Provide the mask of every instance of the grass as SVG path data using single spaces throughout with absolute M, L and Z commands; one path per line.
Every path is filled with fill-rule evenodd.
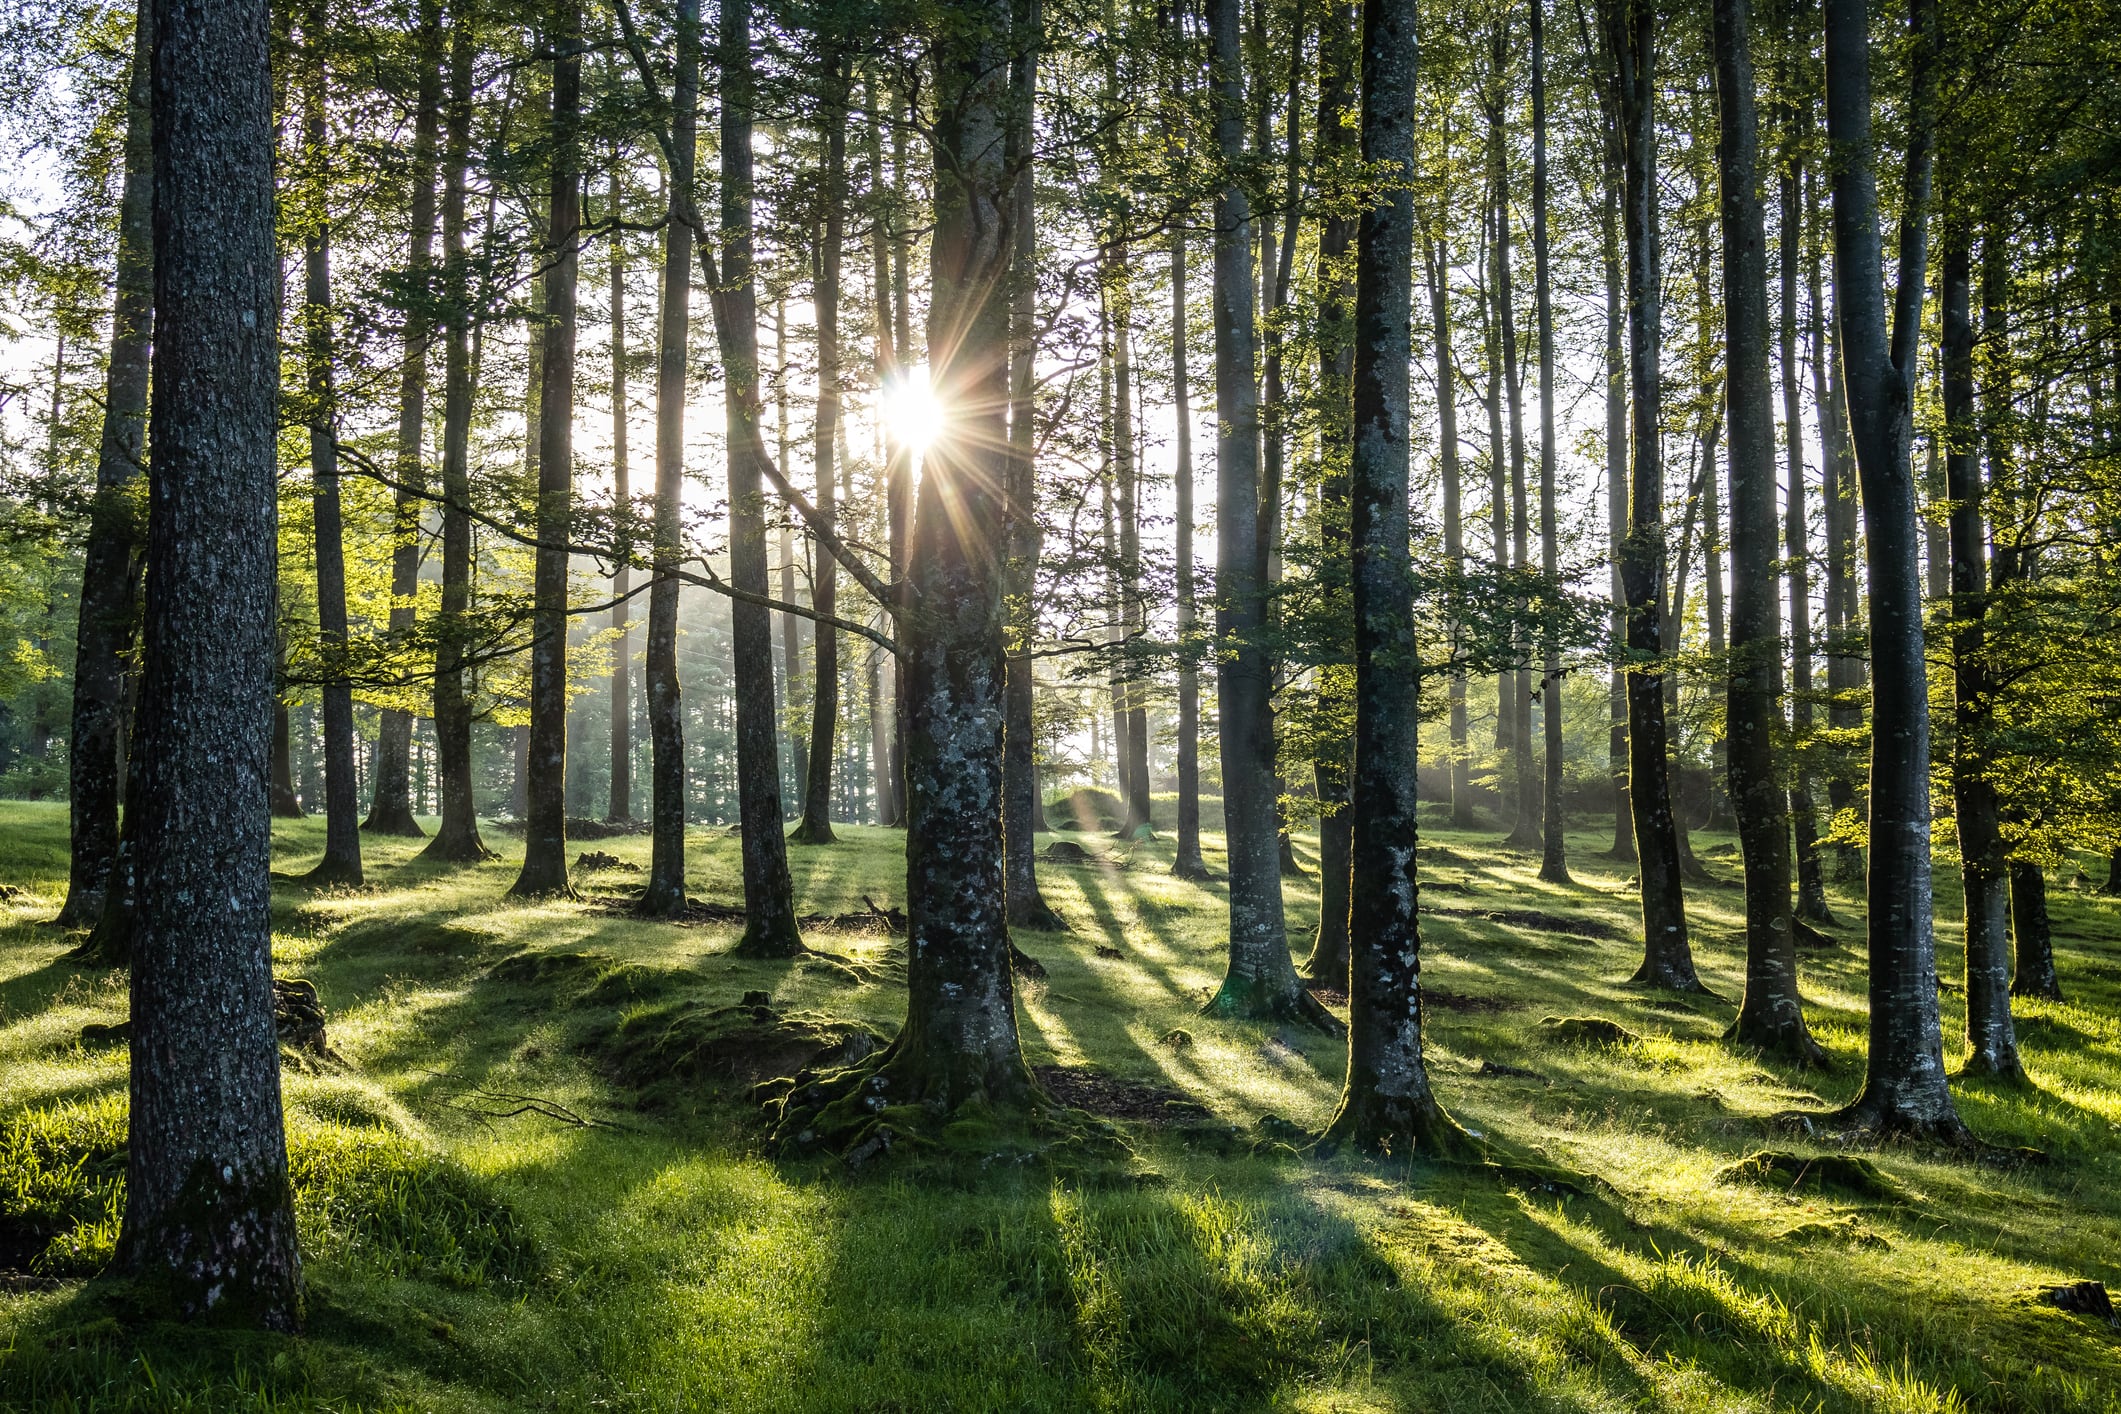
M 2002 1168 L 1899 1147 L 1863 1155 L 1875 1170 L 1805 1167 L 1824 1151 L 1769 1127 L 1775 1111 L 1846 1101 L 1860 1082 L 1865 1019 L 1861 943 L 1802 959 L 1809 1015 L 1836 1068 L 1800 1072 L 1722 1045 L 1732 1004 L 1631 989 L 1635 900 L 1585 824 L 1572 888 L 1539 884 L 1536 860 L 1471 832 L 1424 836 L 1431 1066 L 1446 1104 L 1475 1130 L 1603 1181 L 1584 1197 L 1450 1171 L 1298 1158 L 1273 1140 L 1328 1118 L 1345 1061 L 1337 1041 L 1198 1016 L 1221 971 L 1221 892 L 1168 878 L 1169 842 L 1137 846 L 1126 867 L 1046 866 L 1042 886 L 1074 931 L 1019 938 L 1049 971 L 1019 997 L 1032 1063 L 1084 1068 L 1197 1100 L 1185 1123 L 1124 1123 L 1133 1157 L 1065 1176 L 1021 1168 L 846 1174 L 827 1162 L 766 1158 L 743 1089 L 749 1016 L 832 1040 L 894 1029 L 903 1011 L 888 937 L 848 930 L 814 937 L 847 961 L 747 962 L 729 957 L 733 927 L 645 925 L 588 903 L 527 906 L 503 898 L 514 862 L 439 872 L 412 861 L 416 843 L 368 840 L 368 890 L 276 893 L 276 970 L 319 985 L 339 1062 L 287 1066 L 285 1092 L 309 1283 L 308 1331 L 296 1340 L 161 1326 L 128 1309 L 121 1289 L 86 1281 L 116 1232 L 126 1053 L 79 1044 L 82 1027 L 124 1018 L 124 979 L 63 962 L 70 938 L 43 926 L 64 890 L 64 808 L 0 803 L 0 1056 L 0 1263 L 32 1274 L 0 1281 L 0 1407 L 45 1410 L 1291 1410 L 2109 1410 L 2121 1408 L 2121 1336 L 2036 1299 L 2044 1286 L 2121 1273 L 2121 903 L 2055 890 L 2063 1002 L 2018 1004 L 2030 1089 L 1961 1085 L 1961 1112 L 1986 1139 L 2047 1151 L 2048 1164 Z M 840 846 L 790 851 L 805 912 L 902 902 L 902 835 L 849 827 Z M 1734 1002 L 1742 979 L 1737 888 L 1693 892 L 1698 960 L 1708 984 Z M 695 895 L 736 902 L 736 841 L 704 830 L 691 841 Z M 276 868 L 297 873 L 321 851 L 320 823 L 280 824 Z M 1633 1038 L 1589 1045 L 1541 1023 L 1552 1017 L 1618 1022 Z M 1316 909 L 1312 880 L 1291 880 L 1288 904 L 1299 953 Z M 578 878 L 588 895 L 616 895 L 638 878 L 616 870 Z M 4 1239 L 33 1220 L 43 1245 L 11 1262 Z M 1696 840 L 1721 875 L 1737 873 L 1729 842 Z M 645 838 L 589 846 L 645 864 Z M 1942 925 L 1947 985 L 1957 983 L 1956 927 Z M 1956 993 L 1946 996 L 1947 1051 L 1959 1047 Z

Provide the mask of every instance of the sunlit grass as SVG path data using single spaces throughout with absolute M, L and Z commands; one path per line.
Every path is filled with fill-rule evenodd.
M 1598 856 L 1602 827 L 1571 858 L 1574 886 L 1551 886 L 1489 834 L 1429 831 L 1425 931 L 1432 1069 L 1445 1102 L 1473 1129 L 1598 1181 L 1581 1197 L 1452 1172 L 1243 1152 L 1264 1115 L 1320 1125 L 1340 1089 L 1341 1045 L 1315 1033 L 1206 1020 L 1195 1013 L 1222 975 L 1221 888 L 1171 879 L 1167 841 L 1135 847 L 1124 867 L 1043 867 L 1042 888 L 1071 931 L 1019 938 L 1049 974 L 1018 989 L 1027 1055 L 1185 1092 L 1242 1142 L 1191 1147 L 1170 1133 L 1131 1131 L 1132 1157 L 1089 1171 L 844 1176 L 828 1163 L 763 1157 L 757 1127 L 721 1090 L 664 1086 L 646 1106 L 583 1046 L 588 1027 L 648 1006 L 768 992 L 777 1007 L 848 1018 L 889 1034 L 903 1010 L 882 936 L 825 932 L 812 941 L 864 967 L 734 960 L 732 927 L 643 924 L 598 905 L 639 882 L 625 871 L 579 875 L 586 902 L 528 906 L 505 900 L 512 861 L 441 873 L 413 861 L 418 842 L 366 840 L 370 887 L 326 896 L 278 887 L 275 967 L 318 983 L 343 1064 L 284 1072 L 309 1240 L 310 1327 L 298 1341 L 137 1325 L 121 1299 L 74 1276 L 0 1290 L 0 1407 L 45 1409 L 1300 1410 L 2114 1410 L 2121 1385 L 2121 1341 L 2034 1298 L 2044 1284 L 2121 1274 L 2121 905 L 2063 889 L 2054 894 L 2066 1001 L 2019 1006 L 2031 1090 L 1961 1087 L 1968 1122 L 1999 1143 L 2047 1150 L 2048 1165 L 2006 1169 L 1905 1148 L 1874 1155 L 1896 1195 L 1887 1201 L 1719 1182 L 1717 1172 L 1751 1149 L 1793 1144 L 1767 1123 L 1779 1110 L 1844 1102 L 1860 1083 L 1865 1020 L 1861 939 L 1802 960 L 1809 1015 L 1836 1068 L 1801 1072 L 1721 1043 L 1744 977 L 1737 888 L 1697 888 L 1689 900 L 1702 976 L 1724 1001 L 1663 997 L 1628 986 L 1633 946 L 1589 933 L 1634 925 L 1628 870 Z M 63 809 L 0 804 L 0 958 L 0 1121 L 123 1103 L 124 1050 L 77 1045 L 82 1027 L 124 1018 L 123 979 L 62 962 L 71 939 L 41 927 L 64 891 Z M 802 910 L 830 913 L 903 902 L 903 835 L 852 827 L 838 847 L 790 850 Z M 737 903 L 737 841 L 703 829 L 691 839 L 693 894 Z M 1622 1048 L 1551 1044 L 1537 1023 L 1551 1015 L 1608 1017 L 1640 1037 Z M 496 983 L 501 958 L 593 954 L 564 986 Z M 477 1115 L 499 1093 L 533 1096 L 600 1126 Z M 322 847 L 316 821 L 281 826 L 276 869 L 298 874 Z M 1287 880 L 1291 942 L 1301 956 L 1316 922 L 1315 878 Z M 1481 917 L 1489 909 L 1548 912 L 1583 930 L 1558 934 Z M 592 846 L 645 865 L 647 840 L 631 836 Z M 1737 874 L 1724 840 L 1696 838 L 1713 871 Z M 1483 1061 L 1535 1071 L 1543 1080 L 1478 1078 Z M 1947 1052 L 1958 1049 L 1960 997 L 1945 996 Z M 1946 981 L 1960 975 L 1945 919 Z M 1102 854 L 1119 842 L 1071 834 Z

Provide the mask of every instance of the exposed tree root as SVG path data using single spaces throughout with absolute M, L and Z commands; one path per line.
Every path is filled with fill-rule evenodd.
M 1291 991 L 1268 991 L 1262 984 L 1248 984 L 1232 976 L 1202 1008 L 1201 1014 L 1235 1020 L 1288 1022 L 1311 1026 L 1334 1037 L 1346 1036 L 1346 1026 L 1317 998 L 1299 984 Z
M 826 846 L 840 843 L 829 822 L 814 822 L 806 818 L 787 833 L 788 843 L 810 846 Z
M 1218 877 L 1200 859 L 1176 859 L 1170 872 L 1172 877 L 1195 882 L 1212 882 Z
M 1683 968 L 1665 960 L 1652 960 L 1646 958 L 1629 980 L 1628 985 L 1665 990 L 1722 1001 L 1727 1000 L 1702 983 L 1689 964 Z
M 1729 1044 L 1746 1048 L 1806 1068 L 1830 1072 L 1833 1068 L 1830 1054 L 1811 1036 L 1800 1015 L 1795 1021 L 1775 1021 L 1749 1016 L 1742 1012 L 1725 1032 L 1722 1039 Z

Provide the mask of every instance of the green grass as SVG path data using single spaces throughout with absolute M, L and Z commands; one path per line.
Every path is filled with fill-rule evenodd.
M 829 1161 L 768 1159 L 722 1052 L 681 1029 L 757 990 L 816 1029 L 892 1031 L 903 1011 L 887 938 L 843 931 L 813 939 L 848 961 L 739 962 L 731 927 L 647 925 L 590 906 L 507 901 L 512 861 L 441 873 L 410 861 L 416 845 L 369 840 L 366 892 L 277 892 L 276 970 L 318 983 L 341 1064 L 289 1065 L 284 1081 L 311 1300 L 307 1333 L 293 1340 L 159 1325 L 129 1308 L 122 1289 L 85 1281 L 115 1233 L 126 1053 L 77 1043 L 83 1026 L 123 1019 L 124 979 L 63 962 L 70 938 L 42 926 L 64 889 L 64 808 L 0 803 L 0 998 L 0 1218 L 41 1223 L 34 1281 L 0 1281 L 0 1407 L 48 1410 L 1481 1410 L 2109 1410 L 2121 1407 L 2121 1335 L 2035 1299 L 2046 1284 L 2121 1276 L 2121 904 L 2058 888 L 2055 901 L 2065 1003 L 2020 1003 L 2030 1090 L 1960 1086 L 1962 1113 L 1990 1141 L 2046 1150 L 2046 1165 L 2003 1169 L 1902 1147 L 1872 1153 L 1878 1184 L 1762 1181 L 1755 1150 L 1818 1151 L 1769 1127 L 1775 1111 L 1845 1101 L 1860 1083 L 1864 995 L 1860 944 L 1803 960 L 1809 1015 L 1836 1068 L 1809 1074 L 1728 1049 L 1718 1039 L 1733 1005 L 1629 989 L 1635 899 L 1586 824 L 1573 888 L 1552 888 L 1489 835 L 1431 831 L 1424 871 L 1432 1068 L 1445 1103 L 1470 1126 L 1520 1151 L 1603 1180 L 1583 1197 L 1451 1171 L 1300 1159 L 1251 1139 L 1324 1123 L 1341 1084 L 1342 1047 L 1322 1037 L 1197 1016 L 1221 972 L 1221 892 L 1168 878 L 1169 842 L 1139 846 L 1127 868 L 1045 866 L 1043 888 L 1074 931 L 1019 939 L 1050 971 L 1020 995 L 1032 1063 L 1082 1066 L 1191 1095 L 1238 1135 L 1127 1128 L 1134 1157 L 1059 1177 L 1019 1166 L 847 1175 Z M 806 912 L 902 903 L 902 835 L 848 828 L 839 847 L 790 851 Z M 1739 890 L 1724 885 L 1690 897 L 1704 978 L 1733 1001 L 1740 987 Z M 703 830 L 691 842 L 694 894 L 735 903 L 737 842 Z M 1616 1045 L 1561 1040 L 1543 1017 L 1611 1019 L 1637 1037 Z M 320 823 L 281 825 L 276 868 L 295 873 L 321 851 Z M 1291 928 L 1301 953 L 1317 902 L 1308 879 L 1289 885 Z M 1571 921 L 1547 933 L 1478 916 L 1536 909 Z M 1699 838 L 1712 867 L 1736 875 L 1729 843 Z M 587 845 L 645 864 L 645 838 Z M 609 896 L 638 878 L 607 872 L 577 882 Z M 1948 1051 L 1959 1047 L 1957 993 L 1945 997 Z M 1956 926 L 1944 925 L 1945 975 L 1957 980 Z M 1546 1078 L 1479 1078 L 1486 1060 Z

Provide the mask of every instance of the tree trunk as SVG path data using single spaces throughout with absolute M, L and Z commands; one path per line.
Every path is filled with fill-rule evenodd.
M 1008 445 L 1003 514 L 1007 539 L 1003 589 L 1006 624 L 1002 794 L 1008 925 L 1061 932 L 1067 925 L 1044 900 L 1038 885 L 1035 858 L 1038 818 L 1043 808 L 1036 761 L 1034 671 L 1030 654 L 1037 625 L 1037 572 L 1042 536 L 1037 516 L 1035 399 L 1037 250 L 1035 183 L 1032 164 L 1039 0 L 1027 0 L 1028 14 L 1012 48 L 1012 106 L 1006 160 L 1011 176 L 1011 237 L 1009 282 Z
M 293 780 L 291 723 L 289 706 L 285 696 L 284 646 L 276 641 L 275 677 L 276 682 L 270 750 L 271 760 L 270 800 L 272 815 L 282 818 L 305 818 L 306 812 Z
M 1941 263 L 1941 365 L 1948 445 L 1945 468 L 1951 511 L 1949 538 L 1955 730 L 1951 758 L 1954 811 L 1961 857 L 1966 990 L 1967 1072 L 2023 1079 L 2011 1014 L 2010 877 L 1989 743 L 1993 729 L 1993 689 L 1984 655 L 1988 565 L 1982 510 L 1983 492 L 1974 416 L 1974 335 L 1971 315 L 1972 261 L 1966 221 L 1955 217 L 1946 227 Z
M 2011 915 L 2016 957 L 2016 971 L 2011 990 L 2014 995 L 2060 1000 L 2061 993 L 2055 965 L 2044 869 L 2035 861 L 2013 860 L 2010 866 Z
M 874 295 L 875 375 L 879 396 L 887 396 L 898 374 L 893 305 L 893 189 L 883 161 L 881 83 L 872 72 L 866 83 L 866 142 L 872 204 L 871 223 L 872 284 Z M 878 802 L 879 824 L 895 828 L 904 824 L 901 728 L 903 717 L 903 663 L 895 657 L 891 661 L 890 715 L 875 728 L 884 735 L 884 764 Z M 887 418 L 882 433 L 885 451 L 883 473 L 890 580 L 895 584 L 903 581 L 904 508 L 902 504 L 906 471 L 895 434 Z
M 1363 29 L 1361 137 L 1365 167 L 1387 166 L 1399 180 L 1360 220 L 1354 344 L 1351 538 L 1356 677 L 1351 924 L 1350 1020 L 1346 1085 L 1326 1137 L 1399 1159 L 1465 1150 L 1469 1141 L 1435 1099 L 1423 1058 L 1417 863 L 1418 657 L 1408 565 L 1409 387 L 1416 41 L 1414 0 L 1365 0 Z
M 1535 263 L 1535 297 L 1540 365 L 1539 510 L 1543 576 L 1549 584 L 1559 584 L 1554 373 L 1555 354 L 1549 256 L 1544 0 L 1531 0 L 1532 115 L 1534 148 L 1533 236 Z M 1571 883 L 1566 861 L 1562 666 L 1558 638 L 1550 623 L 1542 632 L 1542 723 L 1544 736 L 1543 853 L 1539 877 L 1547 883 Z
M 1178 688 L 1177 757 L 1178 792 L 1176 849 L 1172 874 L 1200 882 L 1211 877 L 1201 853 L 1199 778 L 1200 655 L 1194 546 L 1195 498 L 1188 335 L 1186 230 L 1182 219 L 1174 219 L 1171 238 L 1172 368 L 1175 429 L 1174 493 L 1176 506 L 1174 558 L 1177 590 Z
M 573 468 L 572 445 L 581 176 L 579 150 L 581 17 L 576 0 L 554 0 L 549 37 L 553 51 L 544 316 L 538 416 L 537 527 L 539 546 L 535 553 L 529 766 L 524 863 L 510 894 L 522 897 L 573 896 L 566 856 L 567 605 Z
M 699 0 L 677 0 L 671 119 L 670 194 L 665 227 L 657 364 L 653 570 L 644 670 L 651 743 L 651 869 L 638 911 L 648 917 L 676 917 L 687 907 L 685 864 L 686 790 L 682 704 L 677 655 L 684 479 L 684 444 L 690 334 L 690 284 L 696 216 L 690 194 L 694 186 L 701 37 Z
M 1822 502 L 1826 547 L 1824 611 L 1829 726 L 1839 732 L 1861 729 L 1862 713 L 1854 698 L 1861 686 L 1860 659 L 1849 652 L 1850 642 L 1858 635 L 1853 557 L 1852 481 L 1839 330 L 1825 332 L 1826 302 L 1820 281 L 1820 256 L 1815 244 L 1809 271 L 1812 315 L 1811 342 L 1815 399 L 1822 451 Z M 1830 817 L 1837 820 L 1856 805 L 1854 792 L 1841 761 L 1835 760 L 1827 785 Z M 1862 885 L 1864 875 L 1860 850 L 1844 841 L 1834 845 L 1837 881 L 1845 885 Z
M 1115 251 L 1110 272 L 1114 291 L 1113 349 L 1115 464 L 1114 488 L 1117 523 L 1119 620 L 1122 633 L 1130 647 L 1120 666 L 1121 709 L 1124 719 L 1119 777 L 1124 809 L 1123 833 L 1131 838 L 1151 824 L 1147 718 L 1142 688 L 1131 662 L 1132 646 L 1145 630 L 1145 614 L 1141 597 L 1141 564 L 1131 322 L 1131 262 L 1122 243 Z
M 1929 725 L 1917 524 L 1910 454 L 1912 389 L 1923 291 L 1933 92 L 1933 13 L 1929 0 L 1914 0 L 1910 114 L 1894 318 L 1887 328 L 1871 122 L 1868 13 L 1861 0 L 1825 0 L 1826 119 L 1833 188 L 1834 279 L 1850 424 L 1867 531 L 1873 732 L 1870 778 L 1870 866 L 1866 882 L 1870 1032 L 1865 1088 L 1836 1121 L 1870 1132 L 1911 1133 L 1964 1142 L 1967 1138 L 1946 1083 L 1937 999 L 1930 861 Z
M 314 185 L 310 198 L 315 202 L 305 233 L 305 352 L 320 663 L 326 676 L 321 691 L 325 749 L 326 843 L 322 859 L 305 878 L 314 885 L 359 885 L 362 881 L 352 695 L 346 672 L 348 637 L 343 528 L 337 463 L 333 307 L 330 266 L 330 225 L 321 169 L 304 174 Z M 310 163 L 325 163 L 329 140 L 325 111 L 327 74 L 323 57 L 324 6 L 313 2 L 305 18 L 308 71 L 304 104 L 305 158 Z
M 1796 746 L 1790 808 L 1794 829 L 1797 900 L 1795 916 L 1812 923 L 1830 925 L 1835 922 L 1827 902 L 1810 773 L 1804 751 L 1813 726 L 1813 653 L 1810 564 L 1805 488 L 1805 459 L 1798 376 L 1797 330 L 1800 317 L 1797 290 L 1798 263 L 1803 241 L 1804 206 L 1800 203 L 1801 159 L 1792 155 L 1780 181 L 1781 210 L 1778 254 L 1781 310 L 1779 334 L 1780 375 L 1787 457 L 1786 525 L 1789 586 L 1792 687 L 1790 717 Z
M 1515 318 L 1506 99 L 1503 76 L 1508 44 L 1506 24 L 1499 23 L 1491 34 L 1490 157 L 1495 229 L 1495 274 L 1501 375 L 1508 419 L 1509 566 L 1521 575 L 1528 566 L 1529 528 L 1523 421 L 1523 394 Z M 1527 671 L 1520 665 L 1499 678 L 1499 709 L 1508 713 L 1511 771 L 1516 787 L 1515 819 L 1505 844 L 1525 850 L 1541 848 L 1541 782 L 1534 762 L 1530 728 L 1530 686 Z M 1523 662 L 1529 657 L 1530 637 L 1521 622 L 1512 632 Z
M 1447 223 L 1439 212 L 1437 236 L 1426 253 L 1435 358 L 1435 376 L 1444 545 L 1447 562 L 1454 579 L 1465 574 L 1461 472 L 1456 397 L 1457 372 L 1452 348 L 1447 279 L 1450 266 Z M 1471 783 L 1466 672 L 1454 666 L 1450 671 L 1447 688 L 1450 755 L 1449 765 L 1452 827 L 1471 830 L 1476 824 Z M 1454 652 L 1457 646 L 1454 616 Z
M 134 479 L 143 468 L 153 310 L 153 150 L 150 127 L 153 10 L 143 3 L 136 17 L 133 55 L 127 85 L 123 183 L 118 216 L 115 298 L 93 506 L 83 555 L 69 757 L 70 854 L 68 895 L 54 923 L 64 927 L 94 926 L 103 912 L 120 846 L 121 763 L 125 753 L 127 667 L 139 610 L 140 553 L 143 533 L 134 501 Z
M 762 603 L 768 591 L 765 540 L 753 250 L 753 107 L 756 95 L 749 0 L 724 0 L 720 11 L 722 284 L 718 295 L 717 328 L 724 370 L 730 519 L 730 579 L 735 590 L 756 600 L 731 600 L 732 682 L 735 698 L 737 770 L 746 926 L 734 952 L 748 957 L 787 957 L 805 950 L 795 916 L 783 828 L 772 689 L 771 611 Z M 836 338 L 836 320 L 827 312 L 836 296 L 836 261 L 832 262 L 830 290 L 820 280 L 821 383 L 817 475 L 820 502 L 831 504 L 833 440 L 828 420 L 837 414 L 837 369 L 824 361 L 827 341 Z M 804 819 L 812 840 L 829 842 L 831 724 L 828 720 L 823 737 L 812 731 L 810 793 Z M 815 688 L 822 705 L 830 695 L 836 717 L 838 672 L 831 631 L 819 624 Z M 832 612 L 830 555 L 819 553 L 815 597 L 819 611 Z
M 137 918 L 131 978 L 132 1060 L 125 1206 L 118 1261 L 179 1316 L 291 1331 L 301 1322 L 301 1268 L 286 1157 L 271 989 L 269 730 L 275 678 L 278 324 L 269 13 L 258 0 L 209 0 L 187 7 L 157 6 L 153 82 L 155 281 L 151 479 L 137 773 Z
M 1602 0 L 1608 57 L 1617 78 L 1619 132 L 1624 174 L 1623 217 L 1626 251 L 1631 399 L 1631 457 L 1628 534 L 1622 545 L 1621 563 L 1627 612 L 1629 797 L 1640 860 L 1639 880 L 1646 951 L 1634 981 L 1684 991 L 1703 992 L 1691 957 L 1670 773 L 1664 691 L 1658 661 L 1665 651 L 1658 592 L 1664 564 L 1664 501 L 1660 435 L 1661 261 L 1658 232 L 1654 54 L 1655 14 L 1646 0 Z
M 445 382 L 442 451 L 442 575 L 433 704 L 441 818 L 422 858 L 445 862 L 475 862 L 494 857 L 479 835 L 474 789 L 471 731 L 473 710 L 465 672 L 465 657 L 473 631 L 470 620 L 474 550 L 470 512 L 470 436 L 474 405 L 474 377 L 471 351 L 472 291 L 467 255 L 467 169 L 470 158 L 475 41 L 472 13 L 466 5 L 452 12 L 445 144 L 443 197 Z
M 1617 114 L 1602 114 L 1607 131 L 1601 189 L 1601 241 L 1605 289 L 1605 470 L 1610 558 L 1609 595 L 1613 609 L 1608 627 L 1615 649 L 1625 646 L 1629 619 L 1623 569 L 1629 514 L 1629 386 L 1624 317 L 1625 302 L 1620 224 L 1620 189 L 1623 179 Z M 1637 861 L 1629 770 L 1627 676 L 1623 660 L 1617 656 L 1609 677 L 1609 711 L 1608 756 L 1615 811 L 1615 836 L 1607 857 L 1623 862 Z
M 390 635 L 403 640 L 413 630 L 422 556 L 420 545 L 427 477 L 422 451 L 433 318 L 432 258 L 437 214 L 437 157 L 443 90 L 441 0 L 420 0 L 415 34 L 420 53 L 419 89 L 414 128 L 407 275 L 412 288 L 406 309 L 394 474 L 399 486 L 394 498 L 392 527 Z M 410 783 L 413 713 L 386 707 L 380 716 L 371 805 L 362 829 L 382 835 L 420 837 L 425 833 L 418 823 Z
M 613 501 L 619 532 L 613 583 L 612 628 L 616 635 L 610 691 L 610 774 L 607 819 L 613 822 L 631 821 L 632 708 L 630 674 L 630 608 L 632 536 L 628 424 L 630 419 L 625 312 L 625 252 L 622 234 L 615 228 L 609 239 L 611 307 L 613 456 Z M 616 222 L 622 214 L 619 154 L 614 145 L 608 189 L 608 218 Z
M 1758 138 L 1748 0 L 1715 0 L 1713 10 L 1726 363 L 1725 393 L 1731 485 L 1730 536 L 1733 579 L 1726 702 L 1728 795 L 1737 820 L 1744 863 L 1746 980 L 1738 1016 L 1727 1034 L 1738 1043 L 1816 1064 L 1827 1058 L 1806 1027 L 1798 981 L 1791 899 L 1790 829 L 1783 782 L 1774 757 L 1780 717 L 1777 688 L 1781 641 L 1776 564 L 1776 444 L 1770 376 L 1766 238 L 1758 175 Z
M 824 215 L 815 276 L 818 382 L 813 459 L 818 514 L 830 529 L 835 513 L 835 455 L 840 416 L 838 306 L 844 237 L 845 175 L 845 122 L 848 91 L 844 59 L 835 53 L 828 58 L 825 159 L 820 196 Z M 835 843 L 831 820 L 835 739 L 840 702 L 838 632 L 822 620 L 814 625 L 813 709 L 802 819 L 789 838 L 798 843 L 821 845 Z M 821 615 L 837 613 L 837 562 L 831 554 L 820 552 L 815 561 L 812 604 Z
M 1229 865 L 1229 963 L 1226 978 L 1205 1009 L 1211 1014 L 1252 1018 L 1300 1018 L 1338 1027 L 1298 980 L 1286 939 L 1275 812 L 1277 795 L 1268 654 L 1263 638 L 1266 614 L 1261 515 L 1250 201 L 1234 178 L 1218 187 L 1215 203 L 1215 302 L 1218 508 L 1218 709 Z M 1239 0 L 1209 0 L 1215 135 L 1224 162 L 1233 168 L 1243 159 L 1243 79 L 1239 49 Z

